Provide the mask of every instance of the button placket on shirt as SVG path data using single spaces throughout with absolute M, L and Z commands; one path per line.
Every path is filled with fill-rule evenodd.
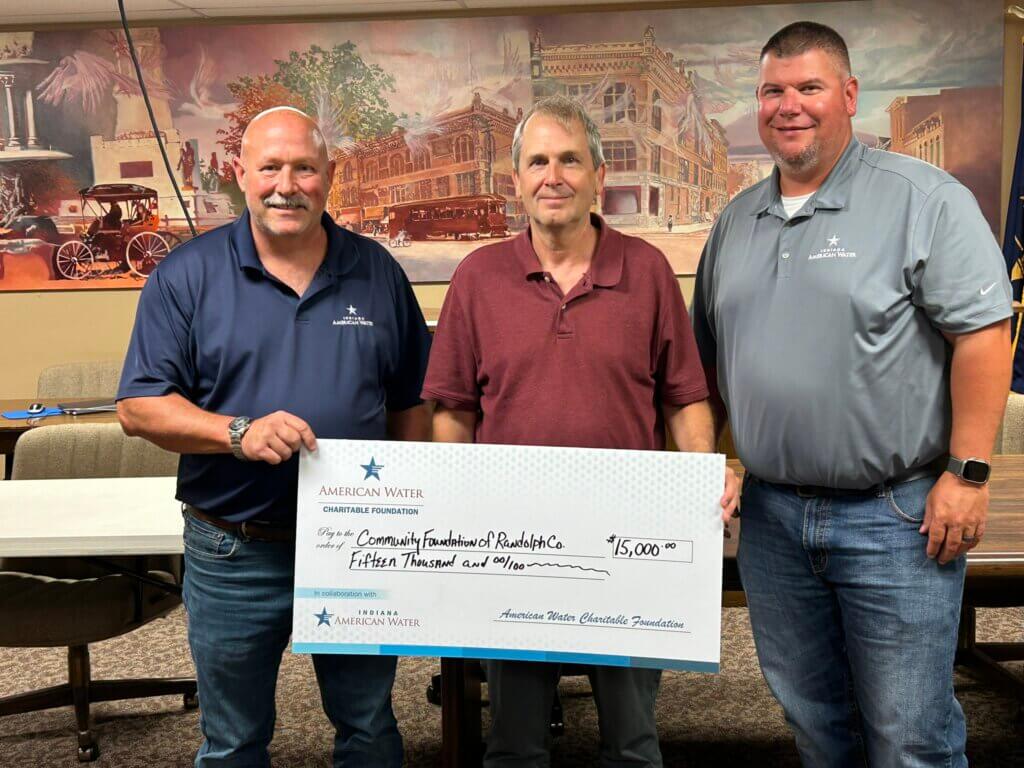
M 793 266 L 797 251 L 796 247 L 799 239 L 794 220 L 789 220 L 783 224 L 779 240 L 777 259 L 778 267 L 777 275 L 779 279 L 789 278 L 792 274 Z
M 325 265 L 320 265 L 304 295 L 298 298 L 295 313 L 295 323 L 306 325 L 310 324 L 309 315 L 316 296 L 332 287 L 334 276 Z
M 569 315 L 574 311 L 572 305 L 585 296 L 591 293 L 594 288 L 589 274 L 585 274 L 567 296 L 563 298 L 559 309 L 558 328 L 558 338 L 571 338 L 574 333 L 574 326 L 570 321 Z
M 556 337 L 560 339 L 568 339 L 574 336 L 574 328 L 569 319 L 572 304 L 579 299 L 592 291 L 593 286 L 589 275 L 585 275 L 577 285 L 572 289 L 568 295 L 563 295 L 560 289 L 548 273 L 544 273 L 543 279 L 557 298 L 557 305 L 555 322 L 556 332 Z

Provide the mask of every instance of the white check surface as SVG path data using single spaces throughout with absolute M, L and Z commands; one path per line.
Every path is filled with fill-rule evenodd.
M 723 484 L 725 457 L 715 454 L 393 442 L 319 440 L 317 453 L 304 453 L 300 461 L 293 648 L 296 652 L 385 654 L 562 661 L 717 671 L 719 659 L 722 556 L 722 526 L 718 504 Z

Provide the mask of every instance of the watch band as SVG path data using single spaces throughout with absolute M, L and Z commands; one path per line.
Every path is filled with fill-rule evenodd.
M 232 419 L 229 423 L 228 428 L 231 450 L 234 457 L 241 461 L 248 461 L 242 449 L 242 440 L 252 423 L 252 418 L 245 416 L 239 416 Z
M 983 485 L 987 483 L 989 478 L 991 467 L 989 463 L 983 459 L 975 457 L 969 457 L 962 459 L 950 455 L 947 465 L 946 470 L 965 482 L 977 485 Z

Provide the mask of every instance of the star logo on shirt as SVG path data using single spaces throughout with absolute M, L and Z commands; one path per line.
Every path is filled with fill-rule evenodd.
M 364 469 L 366 473 L 364 477 L 364 481 L 372 477 L 380 481 L 379 471 L 385 465 L 376 465 L 374 457 L 371 457 L 371 461 L 365 465 L 359 465 Z
M 839 236 L 833 235 L 828 241 L 829 246 L 833 247 L 837 247 L 839 242 Z
M 355 307 L 350 304 L 347 308 L 348 314 L 351 315 L 356 315 L 358 311 L 356 307 Z
M 330 620 L 333 616 L 333 614 L 328 613 L 325 605 L 321 613 L 312 615 L 318 619 L 317 627 L 325 625 L 330 627 L 331 623 Z

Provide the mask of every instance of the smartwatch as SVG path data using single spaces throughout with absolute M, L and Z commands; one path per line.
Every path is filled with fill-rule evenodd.
M 976 485 L 983 485 L 988 482 L 991 469 L 989 462 L 973 456 L 962 460 L 950 455 L 946 470 L 966 482 Z
M 243 452 L 241 444 L 244 436 L 250 427 L 253 421 L 251 417 L 243 416 L 237 416 L 229 422 L 228 429 L 230 441 L 231 451 L 235 458 L 241 461 L 248 461 Z

